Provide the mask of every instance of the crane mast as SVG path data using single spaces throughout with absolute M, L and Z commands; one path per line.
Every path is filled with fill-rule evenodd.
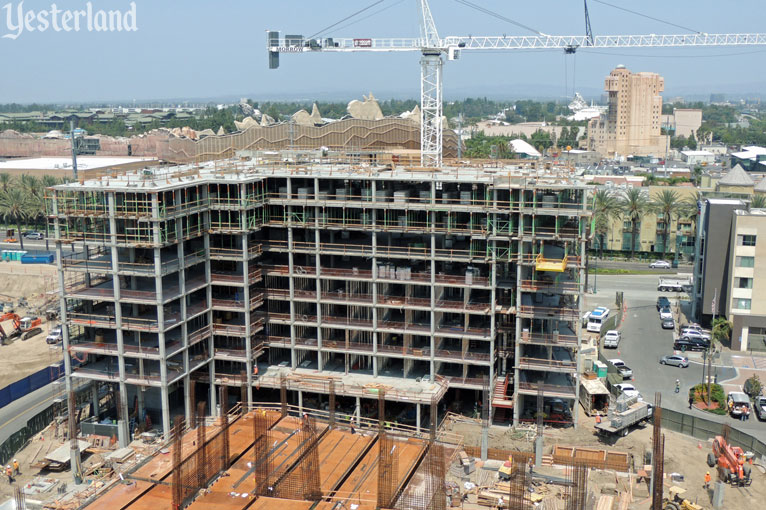
M 451 36 L 440 38 L 427 0 L 419 0 L 421 33 L 419 38 L 346 38 L 305 39 L 299 35 L 286 35 L 283 39 L 277 31 L 267 31 L 267 48 L 269 55 L 269 67 L 273 69 L 279 67 L 279 53 L 344 52 L 390 52 L 417 51 L 421 53 L 421 163 L 423 167 L 438 168 L 442 165 L 443 118 L 442 84 L 444 57 L 448 60 L 457 60 L 463 50 L 527 50 L 532 49 L 547 50 L 554 49 L 574 53 L 579 47 L 596 48 L 641 48 L 737 46 L 766 45 L 766 34 L 760 33 L 744 34 L 718 34 L 696 33 L 685 35 L 610 35 L 594 36 L 590 28 L 590 21 L 585 0 L 586 35 L 574 36 L 537 35 L 533 36 Z

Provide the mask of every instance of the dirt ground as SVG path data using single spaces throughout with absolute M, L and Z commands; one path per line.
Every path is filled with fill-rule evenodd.
M 58 309 L 58 296 L 52 292 L 59 288 L 55 265 L 45 264 L 22 264 L 16 261 L 5 261 L 0 263 L 0 302 L 13 302 L 15 306 L 21 297 L 28 301 L 28 307 L 15 307 L 15 313 L 23 317 L 29 315 L 42 317 L 43 321 L 42 326 L 43 332 L 26 340 L 15 339 L 11 345 L 0 346 L 0 389 L 12 383 L 62 359 L 60 346 L 52 347 L 46 344 L 45 339 L 51 329 L 59 323 L 45 321 L 45 309 L 50 306 Z M 11 320 L 0 323 L 6 333 L 10 333 L 14 328 Z
M 705 472 L 710 471 L 714 483 L 718 477 L 715 469 L 710 470 L 706 463 L 707 453 L 711 451 L 711 441 L 700 441 L 679 433 L 665 430 L 665 490 L 675 484 L 688 490 L 684 497 L 706 509 L 712 509 L 712 485 L 709 491 L 703 488 Z M 651 440 L 652 428 L 650 424 L 632 429 L 628 436 L 605 442 L 594 433 L 595 420 L 581 413 L 579 429 L 568 428 L 562 429 L 546 427 L 544 435 L 545 441 L 545 453 L 549 455 L 555 445 L 595 447 L 632 453 L 636 467 L 641 464 L 646 452 L 651 450 Z M 766 475 L 755 465 L 752 470 L 752 483 L 750 487 L 740 488 L 726 486 L 724 494 L 725 508 L 749 508 L 757 501 L 766 501 Z M 533 451 L 534 429 L 526 431 L 514 431 L 508 427 L 493 426 L 489 435 L 489 447 L 507 450 Z M 479 446 L 481 439 L 480 426 L 476 423 L 454 423 L 447 430 L 464 435 L 465 445 Z M 634 484 L 634 500 L 630 508 L 642 509 L 650 507 L 648 484 Z M 593 470 L 589 476 L 589 490 L 598 489 L 600 477 L 613 483 L 615 476 L 598 476 L 606 472 Z M 678 473 L 684 476 L 684 482 L 671 483 L 670 473 Z

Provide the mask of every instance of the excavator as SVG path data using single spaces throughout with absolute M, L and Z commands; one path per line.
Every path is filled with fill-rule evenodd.
M 8 340 L 21 336 L 22 340 L 25 340 L 42 332 L 41 323 L 42 325 L 42 320 L 38 317 L 27 317 L 21 318 L 17 313 L 9 312 L 4 314 L 0 315 L 0 322 L 11 320 L 13 321 L 14 331 L 9 334 L 5 333 L 4 329 L 0 325 L 0 340 L 2 340 L 3 344 Z
M 707 462 L 709 467 L 715 467 L 717 464 L 720 479 L 735 486 L 748 486 L 752 483 L 751 476 L 751 466 L 746 463 L 745 455 L 742 448 L 730 445 L 723 436 L 716 436 L 713 442 L 712 448 L 712 452 L 708 453 Z

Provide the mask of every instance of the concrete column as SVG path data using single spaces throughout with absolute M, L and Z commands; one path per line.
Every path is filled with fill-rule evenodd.
M 318 204 L 315 208 L 314 238 L 315 244 L 314 250 L 315 260 L 315 277 L 316 299 L 317 323 L 316 333 L 317 337 L 317 357 L 318 369 L 321 373 L 323 369 L 323 357 L 322 348 L 323 344 L 322 327 L 322 310 L 320 301 L 321 291 L 321 265 L 320 256 L 321 252 L 320 247 L 321 238 L 320 233 L 321 226 L 319 221 L 320 211 Z M 314 198 L 318 201 L 320 188 L 319 179 L 315 177 L 314 182 Z
M 154 269 L 156 300 L 155 304 L 157 313 L 160 378 L 161 382 L 160 391 L 161 396 L 163 436 L 168 440 L 171 428 L 167 364 L 167 355 L 165 341 L 165 322 L 162 273 L 161 248 L 155 247 L 153 251 L 154 253 Z M 161 240 L 160 230 L 163 229 L 162 222 L 156 221 L 152 221 L 154 246 L 160 246 Z M 155 193 L 151 195 L 152 207 L 152 217 L 155 218 L 159 217 L 159 210 L 158 195 Z
M 119 404 L 122 409 L 121 414 L 126 423 L 129 415 L 125 367 L 125 358 L 122 313 L 120 304 L 121 294 L 121 290 L 119 285 L 113 285 L 114 309 L 118 358 L 119 382 L 120 400 Z M 118 281 L 118 272 L 119 262 L 118 251 L 116 246 L 117 236 L 116 238 L 115 197 L 113 191 L 107 194 L 107 204 L 109 216 L 110 237 L 111 273 L 113 281 Z M 66 334 L 66 328 L 64 328 L 64 334 Z
M 298 390 L 298 402 L 299 412 L 302 416 L 303 412 L 303 394 L 301 390 Z
M 373 350 L 372 354 L 373 364 L 373 377 L 379 376 L 378 349 L 378 344 L 380 340 L 380 334 L 378 331 L 378 314 L 377 305 L 378 301 L 377 274 L 377 245 L 376 224 L 377 220 L 376 216 L 377 210 L 373 209 L 371 213 L 372 235 L 372 257 L 371 261 L 372 287 L 372 314 L 373 336 Z M 376 192 L 377 188 L 375 180 L 371 180 L 371 201 L 376 202 Z
M 245 362 L 246 366 L 247 392 L 248 405 L 252 404 L 253 400 L 253 377 L 254 373 L 252 354 L 253 347 L 252 342 L 252 333 L 251 323 L 253 319 L 253 314 L 250 308 L 250 299 L 251 297 L 248 278 L 249 269 L 248 242 L 248 233 L 246 232 L 241 236 L 243 257 L 242 261 L 244 282 L 243 295 L 245 306 L 245 347 L 246 355 Z M 240 186 L 241 199 L 243 203 L 246 201 L 245 186 Z
M 361 405 L 360 401 L 360 397 L 356 397 L 356 403 L 355 414 L 357 427 L 361 426 L 360 425 Z
M 421 404 L 417 402 L 416 407 L 416 430 L 417 434 L 420 434 L 421 430 Z
M 287 205 L 287 217 L 288 221 L 287 225 L 288 243 L 288 272 L 289 294 L 290 299 L 289 304 L 290 315 L 291 359 L 291 367 L 294 371 L 297 367 L 296 336 L 295 319 L 296 321 L 296 312 L 294 298 L 294 265 L 293 242 L 292 215 L 292 205 Z M 286 179 L 287 189 L 287 196 L 292 198 L 292 183 L 289 177 Z

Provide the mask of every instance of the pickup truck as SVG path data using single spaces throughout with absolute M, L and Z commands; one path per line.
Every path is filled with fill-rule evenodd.
M 609 362 L 611 363 L 619 370 L 623 377 L 623 379 L 627 379 L 633 377 L 632 369 L 625 364 L 621 359 L 610 359 Z
M 623 395 L 610 403 L 608 417 L 595 425 L 596 429 L 598 433 L 608 435 L 618 434 L 622 436 L 627 436 L 630 427 L 636 424 L 647 421 L 651 418 L 653 409 L 651 404 L 638 400 L 637 396 L 627 397 Z
M 727 406 L 732 417 L 740 417 L 751 404 L 748 395 L 743 392 L 730 392 L 727 399 Z

